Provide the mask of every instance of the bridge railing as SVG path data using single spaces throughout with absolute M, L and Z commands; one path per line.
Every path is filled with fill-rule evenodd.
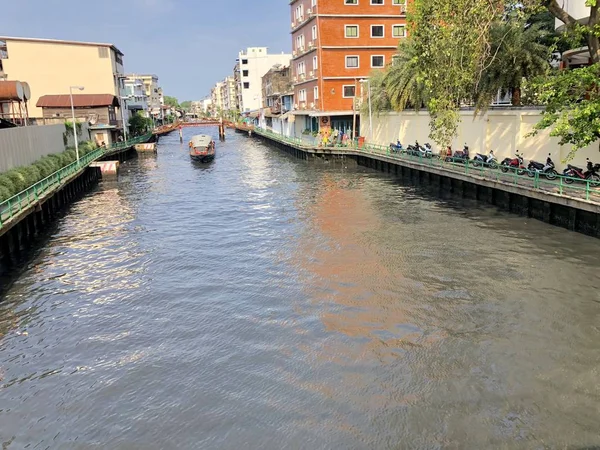
M 96 160 L 104 156 L 130 147 L 138 143 L 145 142 L 152 136 L 149 134 L 118 143 L 106 148 L 100 147 L 83 156 L 77 161 L 65 166 L 29 187 L 6 200 L 0 204 L 0 229 L 2 229 L 7 221 L 19 214 L 28 207 L 34 204 L 46 193 L 61 185 L 65 179 L 80 171 Z
M 324 150 L 335 150 L 340 153 L 347 151 L 369 155 L 375 154 L 398 160 L 406 160 L 424 165 L 467 175 L 480 177 L 487 180 L 511 184 L 557 194 L 562 196 L 566 195 L 584 198 L 588 201 L 600 202 L 600 184 L 591 180 L 583 180 L 557 174 L 556 180 L 549 180 L 542 174 L 525 170 L 521 173 L 513 169 L 502 171 L 500 166 L 494 168 L 484 165 L 475 166 L 458 158 L 451 158 L 439 157 L 436 153 L 431 157 L 409 153 L 406 149 L 398 151 L 392 151 L 390 146 L 370 143 L 364 143 L 360 148 L 356 142 L 350 142 L 346 145 L 333 144 L 323 148 L 316 145 L 307 145 L 297 138 L 289 138 L 257 127 L 256 132 L 275 140 L 294 145 L 300 148 L 309 149 L 318 148 Z

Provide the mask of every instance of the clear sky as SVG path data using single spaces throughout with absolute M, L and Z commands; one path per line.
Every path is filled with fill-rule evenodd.
M 126 72 L 155 73 L 166 95 L 172 95 L 181 100 L 197 100 L 209 94 L 213 84 L 231 73 L 240 49 L 255 46 L 268 46 L 270 52 L 291 52 L 289 0 L 108 0 L 86 1 L 51 0 L 0 0 L 0 35 L 88 41 L 112 43 L 125 54 L 124 63 Z

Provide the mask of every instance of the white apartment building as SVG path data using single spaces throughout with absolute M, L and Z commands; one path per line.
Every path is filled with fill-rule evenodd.
M 263 101 L 262 96 L 262 78 L 274 65 L 278 64 L 289 67 L 292 56 L 291 54 L 268 54 L 268 47 L 251 47 L 240 52 L 237 61 L 238 63 L 234 69 L 239 71 L 234 78 L 234 84 L 236 79 L 239 79 L 239 108 L 241 112 L 246 112 L 261 109 Z
M 586 66 L 592 62 L 589 54 L 589 50 L 587 46 L 584 47 L 570 50 L 563 53 L 562 60 L 565 67 L 573 67 Z M 570 15 L 581 23 L 587 23 L 591 10 L 590 6 L 586 6 L 585 0 L 563 0 L 561 5 Z M 565 25 L 560 19 L 555 19 L 555 28 L 560 31 L 564 30 Z

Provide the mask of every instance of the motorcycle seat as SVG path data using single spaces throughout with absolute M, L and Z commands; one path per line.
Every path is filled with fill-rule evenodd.
M 574 166 L 573 166 L 569 164 L 567 167 L 568 167 L 568 169 L 576 170 L 581 171 L 582 171 L 582 169 L 578 167 Z

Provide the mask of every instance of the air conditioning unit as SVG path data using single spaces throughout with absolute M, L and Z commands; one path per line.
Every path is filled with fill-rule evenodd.
M 298 109 L 299 108 L 299 104 L 295 103 L 297 104 L 294 104 L 294 109 Z
M 308 46 L 311 50 L 314 46 L 314 41 L 310 41 L 308 45 Z
M 301 102 L 300 105 L 300 109 L 306 109 L 306 102 Z
M 406 4 L 402 4 L 404 5 L 400 5 L 400 14 L 402 15 L 406 15 L 407 11 L 407 7 Z
M 305 73 L 301 73 L 300 75 L 300 79 L 303 80 L 307 77 L 306 76 Z
M 293 57 L 296 57 L 297 56 L 297 52 L 294 50 L 292 53 Z
M 313 103 L 310 104 L 310 108 L 314 109 L 315 105 L 314 101 Z
M 291 28 L 294 28 L 295 27 L 295 23 L 293 21 L 291 24 Z
M 304 20 L 304 16 L 301 16 L 298 18 L 298 22 L 303 22 Z
M 303 46 L 302 46 L 299 48 L 299 52 L 302 53 L 305 51 L 305 47 Z
M 314 77 L 314 71 L 310 71 L 309 73 L 309 77 L 311 78 Z
M 296 76 L 293 77 L 293 82 L 297 82 L 298 81 L 298 77 Z
M 307 11 L 307 13 L 310 17 L 311 16 L 313 12 L 312 9 L 309 8 Z

